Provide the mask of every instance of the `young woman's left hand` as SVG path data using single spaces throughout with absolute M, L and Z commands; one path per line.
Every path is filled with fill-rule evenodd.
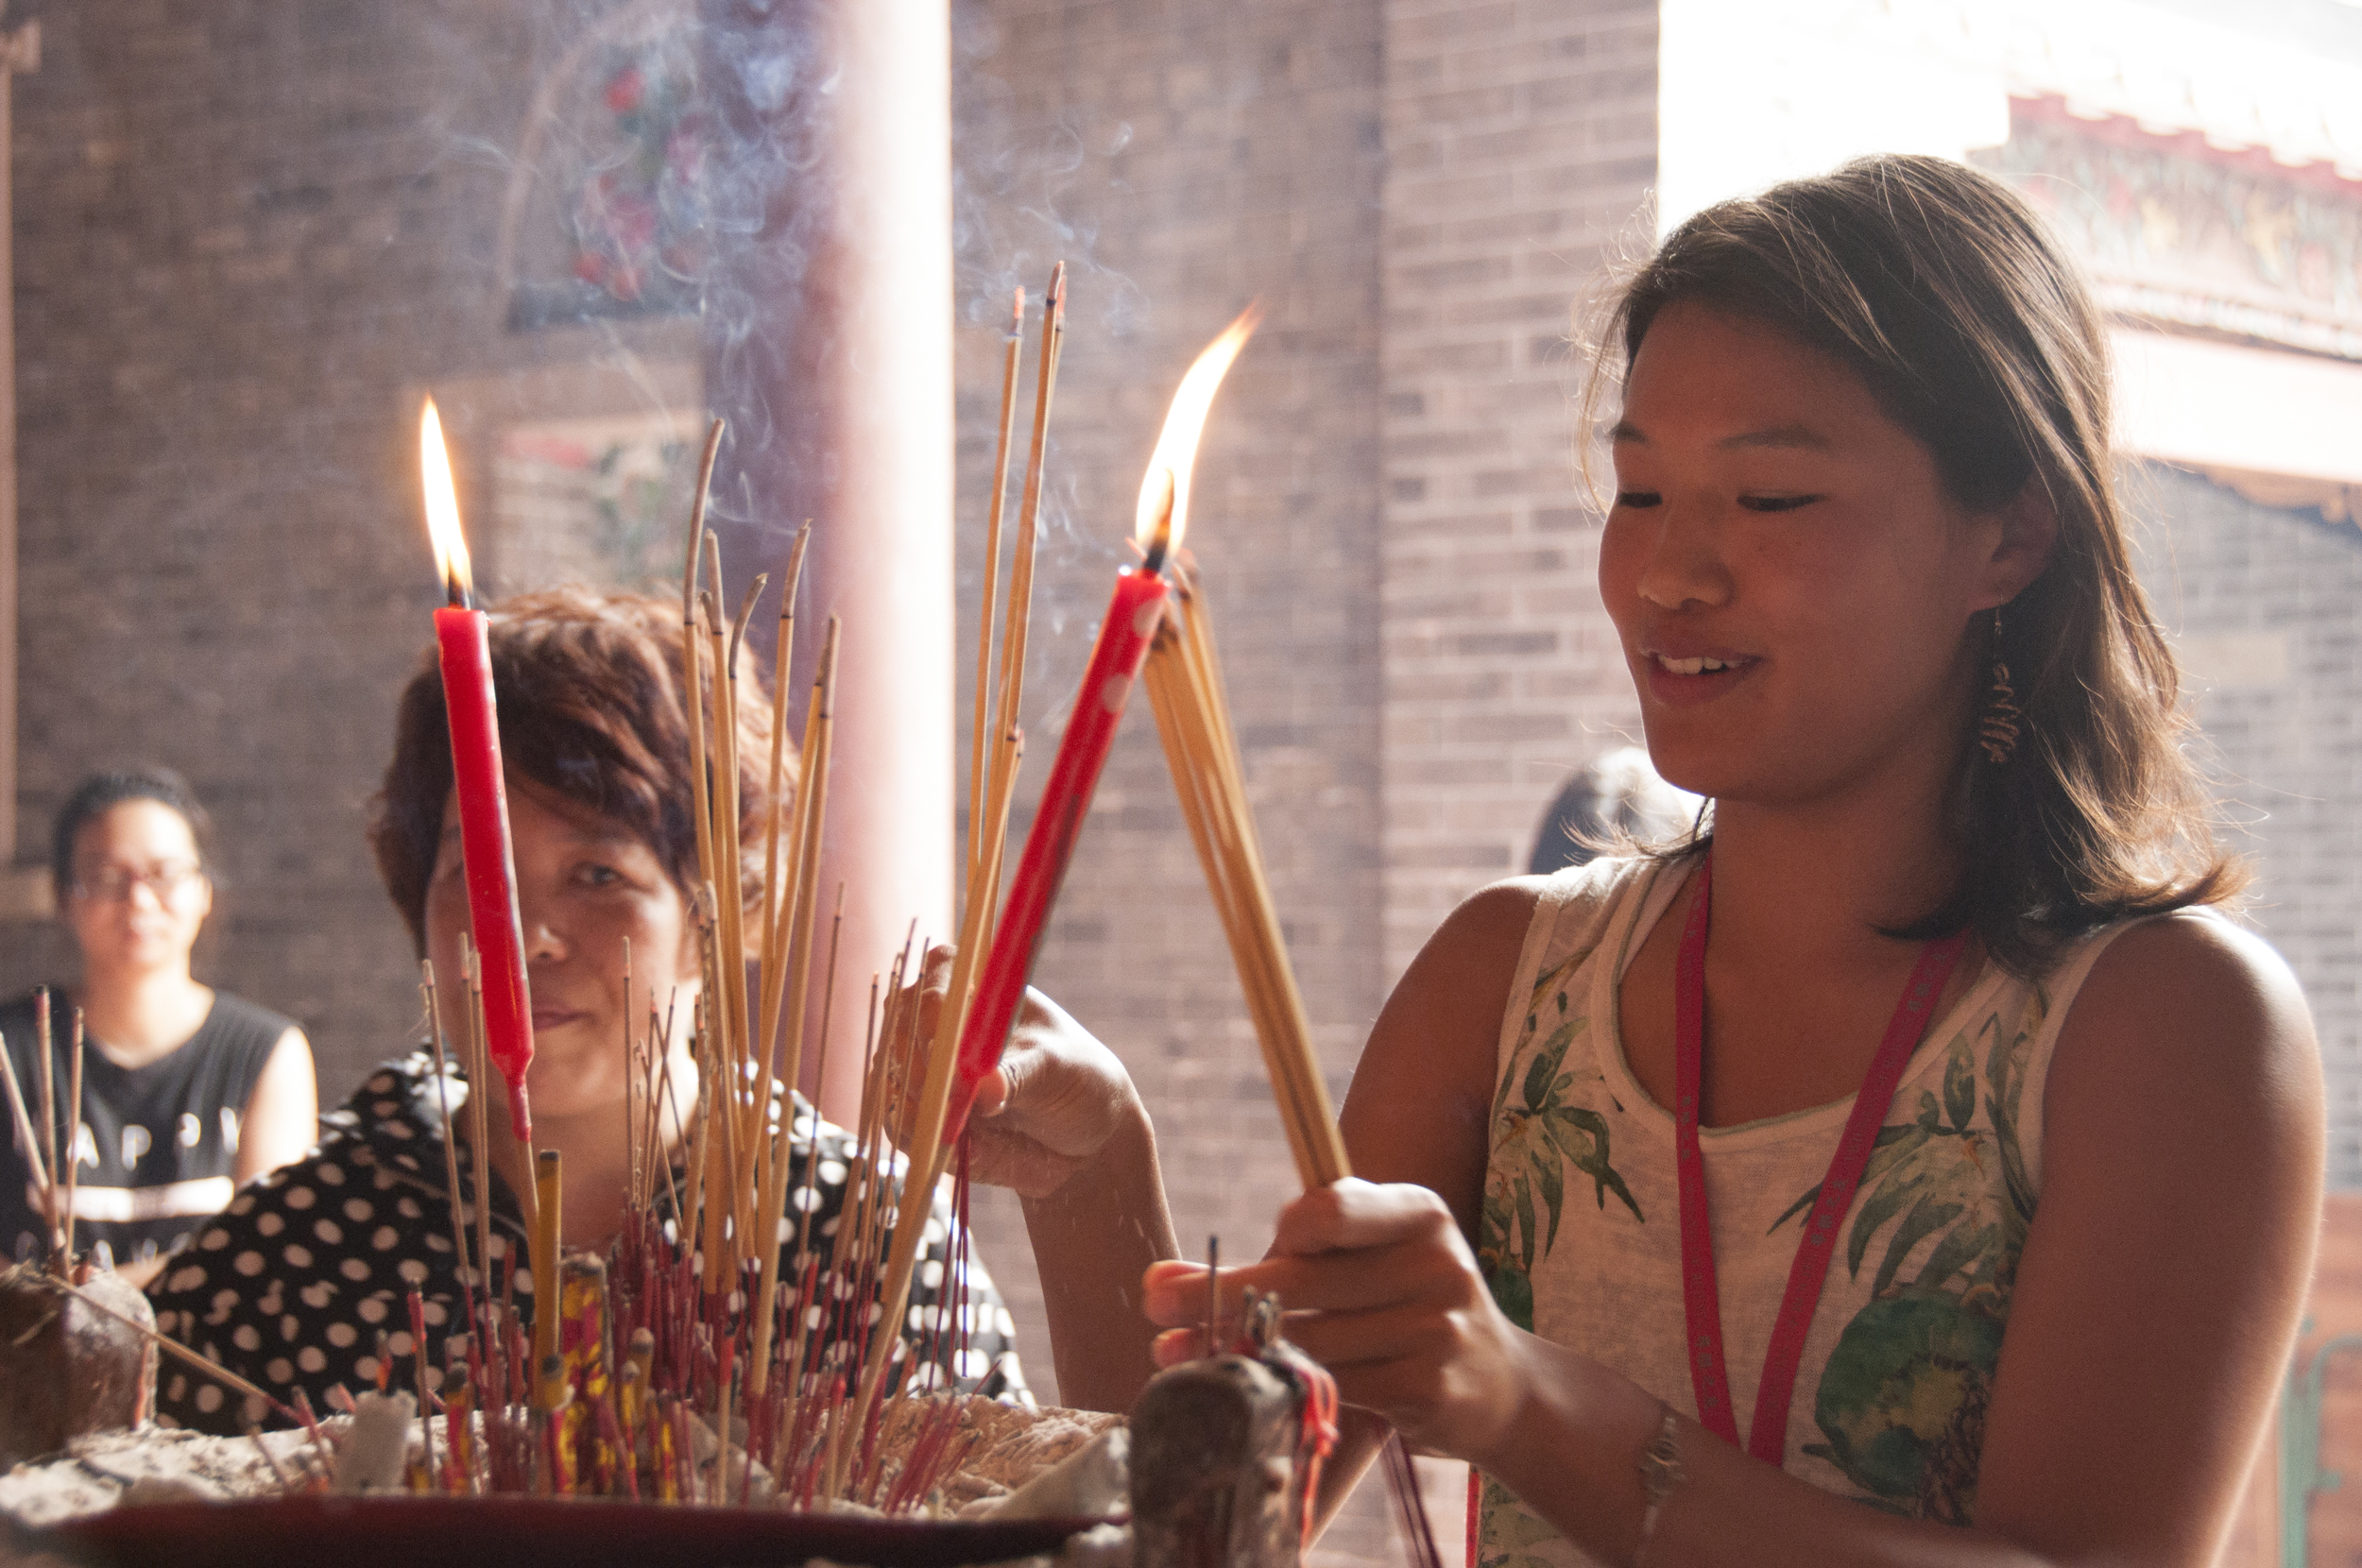
M 1479 1457 L 1504 1440 L 1532 1381 L 1526 1338 L 1496 1306 L 1452 1214 L 1440 1197 L 1422 1185 L 1345 1180 L 1298 1198 L 1282 1210 L 1272 1251 L 1260 1263 L 1222 1270 L 1223 1319 L 1236 1322 L 1246 1288 L 1277 1294 L 1287 1310 L 1286 1336 L 1335 1375 L 1343 1401 L 1380 1415 L 1422 1449 L 1466 1457 Z M 1146 1276 L 1146 1312 L 1165 1331 L 1155 1342 L 1158 1363 L 1168 1366 L 1201 1355 L 1207 1294 L 1204 1266 L 1172 1261 L 1152 1266 Z

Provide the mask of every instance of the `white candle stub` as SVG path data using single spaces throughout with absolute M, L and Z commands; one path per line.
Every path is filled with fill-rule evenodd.
M 417 1407 L 411 1393 L 400 1391 L 384 1393 L 368 1391 L 358 1396 L 351 1425 L 336 1453 L 333 1488 L 337 1494 L 353 1495 L 374 1491 L 402 1489 L 404 1485 L 410 1426 Z

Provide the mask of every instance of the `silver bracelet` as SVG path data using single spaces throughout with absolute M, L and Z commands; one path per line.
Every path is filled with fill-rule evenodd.
M 1660 1404 L 1662 1419 L 1655 1436 L 1644 1448 L 1637 1458 L 1637 1469 L 1647 1500 L 1635 1554 L 1635 1566 L 1639 1563 L 1652 1544 L 1663 1506 L 1686 1479 L 1680 1450 L 1677 1414 L 1669 1405 Z

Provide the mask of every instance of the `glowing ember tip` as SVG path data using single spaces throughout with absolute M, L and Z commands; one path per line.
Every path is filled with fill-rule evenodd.
M 1154 571 L 1182 543 L 1187 525 L 1191 469 L 1212 401 L 1224 377 L 1262 318 L 1259 303 L 1250 304 L 1197 358 L 1180 383 L 1142 482 L 1136 517 L 1136 536 Z
M 437 410 L 431 397 L 424 401 L 420 424 L 421 472 L 428 529 L 437 566 L 452 605 L 466 605 L 471 601 L 471 565 L 461 527 L 453 475 Z

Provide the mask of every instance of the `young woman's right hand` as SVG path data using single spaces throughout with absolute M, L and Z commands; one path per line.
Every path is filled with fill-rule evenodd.
M 1273 1250 L 1258 1263 L 1222 1271 L 1223 1318 L 1235 1323 L 1247 1287 L 1280 1296 L 1288 1338 L 1334 1374 L 1344 1402 L 1378 1414 L 1422 1448 L 1466 1458 L 1489 1453 L 1508 1435 L 1532 1380 L 1523 1335 L 1498 1311 L 1447 1205 L 1426 1186 L 1345 1180 L 1303 1195 L 1281 1210 Z M 1201 1355 L 1207 1294 L 1204 1266 L 1172 1261 L 1152 1266 L 1145 1278 L 1146 1312 L 1164 1330 L 1155 1346 L 1160 1364 L 1170 1365 Z

